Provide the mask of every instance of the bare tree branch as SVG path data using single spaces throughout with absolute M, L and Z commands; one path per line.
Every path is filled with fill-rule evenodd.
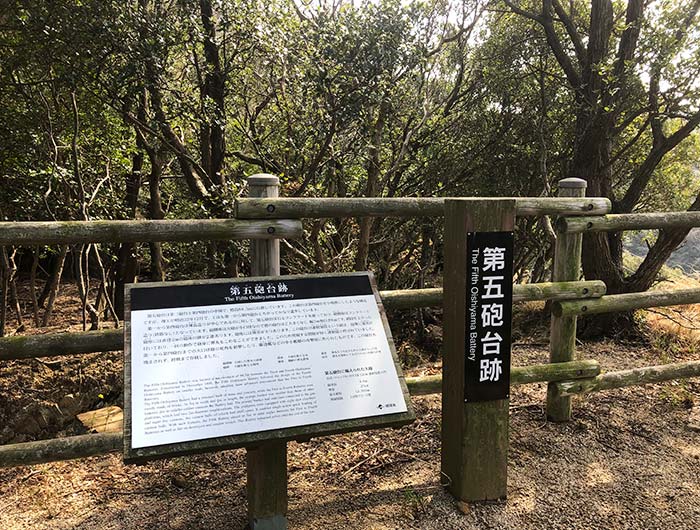
M 570 15 L 565 10 L 559 1 L 560 0 L 553 0 L 553 5 L 558 17 L 563 24 L 572 42 L 577 59 L 581 64 L 585 61 L 586 53 L 582 39 L 576 28 Z
M 629 0 L 626 12 L 625 28 L 619 42 L 616 62 L 614 68 L 615 77 L 622 86 L 624 73 L 629 63 L 634 57 L 641 28 L 641 20 L 643 16 L 645 4 L 644 0 Z
M 661 268 L 675 249 L 683 242 L 691 228 L 676 228 L 661 230 L 655 244 L 651 247 L 646 256 L 634 274 L 625 280 L 632 286 L 634 291 L 643 291 L 649 289 L 653 284 Z M 700 193 L 689 208 L 688 211 L 696 211 L 700 210 Z
M 568 54 L 564 48 L 555 29 L 552 16 L 552 0 L 543 0 L 542 14 L 537 14 L 524 10 L 510 0 L 503 0 L 506 5 L 515 13 L 537 22 L 541 25 L 545 32 L 546 39 L 554 55 L 564 72 L 571 87 L 576 91 L 581 90 L 581 76 L 574 66 Z
M 658 146 L 654 146 L 638 170 L 623 199 L 618 202 L 618 212 L 623 213 L 631 212 L 638 201 L 651 178 L 656 168 L 666 154 L 673 149 L 682 141 L 690 135 L 700 124 L 700 111 L 698 111 L 679 129 L 670 136 L 663 139 Z
M 521 8 L 510 0 L 503 0 L 506 5 L 510 8 L 512 12 L 542 24 L 544 23 L 543 17 L 535 13 L 530 12 Z

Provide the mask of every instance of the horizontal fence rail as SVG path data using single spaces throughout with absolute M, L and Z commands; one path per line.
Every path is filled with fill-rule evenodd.
M 444 215 L 444 198 L 425 197 L 427 198 L 291 198 L 259 199 L 244 198 L 236 200 L 236 217 L 240 219 L 288 219 L 311 218 L 360 217 L 440 217 Z M 602 215 L 611 211 L 611 201 L 606 198 L 522 198 L 516 197 L 516 216 L 561 215 L 573 216 L 582 215 Z M 487 198 L 467 198 L 476 202 Z
M 513 289 L 513 302 L 559 300 L 601 297 L 606 291 L 606 287 L 603 281 L 588 281 L 564 282 L 553 283 L 549 282 L 532 284 L 514 284 Z M 443 300 L 443 288 L 433 288 L 431 289 L 391 290 L 379 292 L 383 303 L 387 309 L 404 309 L 422 307 L 432 307 L 441 305 Z
M 123 436 L 121 431 L 114 433 L 101 433 L 75 436 L 0 446 L 0 467 L 36 464 L 54 461 L 74 459 L 120 451 L 123 449 Z M 579 377 L 591 378 L 600 373 L 600 368 L 597 361 L 587 360 L 565 363 L 537 365 L 521 367 L 514 367 L 511 372 L 511 384 L 515 385 L 542 382 L 567 380 Z M 410 378 L 406 380 L 411 395 L 423 395 L 441 392 L 441 376 L 427 376 L 429 377 Z
M 65 244 L 174 241 L 183 242 L 202 240 L 227 240 L 293 238 L 301 237 L 303 233 L 300 221 L 287 219 L 262 221 L 231 219 L 169 220 L 84 221 L 18 222 L 0 222 L 0 246 L 15 245 Z
M 39 335 L 19 336 L 0 338 L 0 360 L 13 360 L 74 354 L 83 354 L 119 350 L 124 348 L 123 329 L 113 329 L 84 332 L 54 333 Z M 526 284 L 516 284 L 513 288 L 513 302 L 547 300 L 556 300 L 602 296 L 605 292 L 605 284 L 601 281 L 579 281 L 573 282 Z M 386 309 L 403 309 L 438 306 L 442 304 L 443 289 L 439 288 L 433 289 L 393 290 L 379 292 Z
M 614 214 L 592 217 L 561 218 L 557 221 L 556 228 L 561 233 L 574 233 L 604 231 L 614 231 L 673 228 L 687 228 L 700 227 L 700 212 L 687 212 L 642 213 L 636 214 Z
M 101 433 L 73 436 L 13 444 L 0 446 L 0 468 L 21 465 L 28 465 L 102 455 L 123 450 L 123 436 L 121 431 L 112 433 Z
M 573 379 L 594 377 L 600 373 L 600 367 L 598 362 L 594 360 L 582 360 L 566 362 L 515 367 L 511 368 L 511 385 L 528 384 L 542 382 L 565 381 Z M 407 377 L 406 382 L 409 392 L 413 396 L 433 394 L 442 392 L 442 375 L 437 375 L 418 377 Z
M 638 368 L 614 372 L 608 372 L 591 379 L 583 379 L 576 381 L 560 382 L 556 384 L 557 392 L 562 396 L 593 392 L 612 389 L 656 383 L 677 379 L 682 379 L 700 376 L 700 361 L 691 361 L 687 362 Z
M 690 289 L 680 289 L 665 291 L 651 291 L 603 296 L 597 299 L 583 300 L 558 301 L 553 304 L 552 313 L 558 316 L 568 316 L 630 311 L 638 309 L 700 303 L 700 287 Z
M 14 360 L 56 356 L 82 354 L 122 350 L 124 346 L 123 328 L 115 329 L 90 331 L 84 332 L 50 333 L 38 335 L 15 336 L 0 338 L 0 360 Z

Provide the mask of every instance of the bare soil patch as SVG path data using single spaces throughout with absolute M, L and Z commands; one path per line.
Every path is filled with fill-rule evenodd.
M 121 403 L 123 384 L 123 352 L 106 352 L 87 355 L 50 357 L 40 359 L 4 362 L 0 363 L 0 444 L 12 443 L 86 433 L 84 427 L 75 417 L 78 413 L 96 409 L 107 404 Z M 23 335 L 82 331 L 80 304 L 76 286 L 71 284 L 63 285 L 56 301 L 50 325 L 44 328 L 34 328 L 30 314 L 28 284 L 18 284 L 19 297 L 22 302 L 25 328 Z M 103 322 L 104 327 L 114 328 L 113 322 Z

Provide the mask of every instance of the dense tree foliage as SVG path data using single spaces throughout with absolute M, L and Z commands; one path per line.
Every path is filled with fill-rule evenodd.
M 698 59 L 700 33 L 697 21 L 700 4 L 698 0 L 664 1 L 629 0 L 625 2 L 594 0 L 589 5 L 572 2 L 567 6 L 558 0 L 546 0 L 531 3 L 503 0 L 513 12 L 533 22 L 544 34 L 573 98 L 570 114 L 575 121 L 574 135 L 571 139 L 573 150 L 567 173 L 587 179 L 589 195 L 610 197 L 614 213 L 630 213 L 646 202 L 654 202 L 652 181 L 669 167 L 662 163 L 669 153 L 694 134 L 700 122 Z M 623 268 L 623 242 L 621 233 L 601 233 L 585 235 L 583 261 L 585 276 L 604 280 L 610 293 L 646 290 L 652 285 L 662 265 L 687 235 L 688 229 L 663 230 L 637 270 L 628 275 Z M 691 203 L 683 205 L 693 210 L 700 208 L 700 196 L 694 184 Z
M 0 15 L 0 215 L 9 220 L 230 217 L 234 198 L 245 193 L 245 177 L 258 171 L 278 174 L 287 196 L 359 196 L 552 195 L 557 179 L 574 175 L 588 179 L 590 195 L 610 196 L 618 212 L 658 209 L 698 208 L 698 147 L 699 1 L 524 0 L 326 1 L 309 3 L 296 0 L 209 0 L 51 1 L 12 1 Z M 201 244 L 5 250 L 3 260 L 6 280 L 14 269 L 48 269 L 49 280 L 36 305 L 50 304 L 64 267 L 80 281 L 86 312 L 93 320 L 112 297 L 119 313 L 121 285 L 142 276 L 158 279 L 202 275 L 236 275 L 248 271 L 244 245 Z M 373 268 L 385 287 L 421 287 L 432 280 L 441 260 L 441 233 L 430 220 L 332 219 L 309 223 L 303 241 L 283 243 L 283 263 L 289 273 Z M 586 240 L 585 275 L 605 279 L 613 292 L 646 289 L 685 232 L 662 232 L 638 272 L 626 276 L 622 269 L 622 240 L 616 235 L 600 235 Z M 519 281 L 547 279 L 553 234 L 547 220 L 524 219 L 519 222 L 516 273 Z

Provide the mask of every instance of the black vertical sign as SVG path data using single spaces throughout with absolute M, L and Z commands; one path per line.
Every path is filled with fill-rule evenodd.
M 504 399 L 509 398 L 511 350 L 513 241 L 513 232 L 469 232 L 467 236 L 467 277 L 465 355 L 465 402 L 478 402 Z

